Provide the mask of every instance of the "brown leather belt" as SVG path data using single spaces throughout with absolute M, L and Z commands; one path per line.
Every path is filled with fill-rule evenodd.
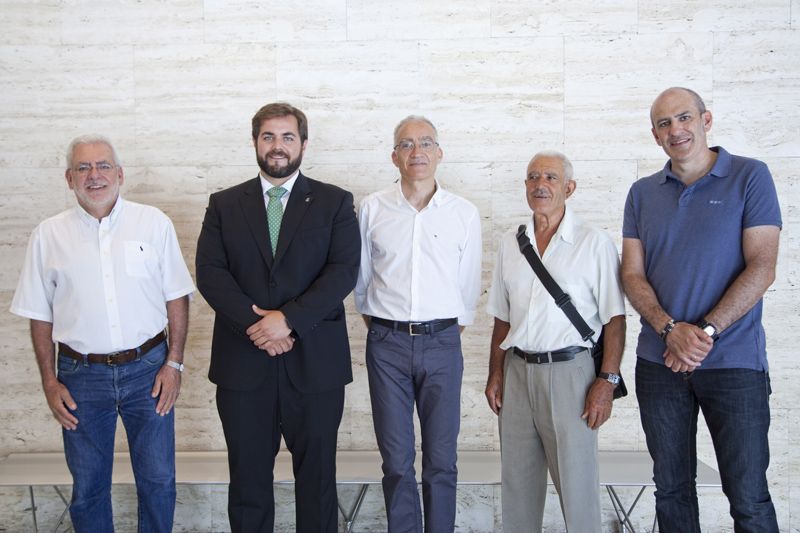
M 436 333 L 458 323 L 456 318 L 434 320 L 421 322 L 406 322 L 389 320 L 377 317 L 371 317 L 371 322 L 382 325 L 386 327 L 391 328 L 396 331 L 401 331 L 410 335 L 415 336 Z
M 119 365 L 131 362 L 139 358 L 140 355 L 149 351 L 164 341 L 166 337 L 164 331 L 162 331 L 136 348 L 114 352 L 106 354 L 81 354 L 66 344 L 62 343 L 58 343 L 58 353 L 72 359 L 83 361 L 85 356 L 88 363 L 105 364 L 111 366 Z
M 527 352 L 517 347 L 513 348 L 514 353 L 523 359 L 528 363 L 537 364 L 541 364 L 568 361 L 574 359 L 577 354 L 591 349 L 586 347 L 573 346 L 564 349 L 548 352 Z

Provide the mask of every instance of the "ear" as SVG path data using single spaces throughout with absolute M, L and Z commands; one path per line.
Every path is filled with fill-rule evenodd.
M 712 126 L 713 121 L 713 117 L 711 111 L 706 110 L 702 115 L 704 130 L 706 133 L 710 131 Z
M 65 172 L 65 178 L 67 183 L 70 190 L 74 190 L 74 185 L 72 177 L 71 171 L 72 170 L 68 169 Z
M 662 146 L 662 144 L 656 132 L 655 127 L 651 127 L 651 132 L 658 146 Z
M 392 161 L 395 166 L 399 168 L 399 160 L 397 154 L 395 150 L 393 150 L 391 156 Z
M 442 147 L 437 146 L 436 155 L 437 153 L 437 158 L 440 163 L 443 158 L 443 150 L 440 148 Z
M 566 197 L 569 198 L 574 192 L 577 186 L 577 184 L 575 180 L 569 180 L 566 185 Z
M 306 140 L 302 142 L 301 149 L 301 155 L 304 155 L 304 153 L 307 147 L 308 143 L 308 139 L 306 139 Z
M 121 186 L 124 182 L 124 172 L 123 167 L 119 166 L 118 169 L 118 175 L 119 183 Z

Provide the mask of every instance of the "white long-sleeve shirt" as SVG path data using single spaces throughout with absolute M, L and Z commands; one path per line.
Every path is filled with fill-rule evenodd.
M 419 212 L 406 200 L 398 183 L 389 188 L 366 197 L 361 203 L 358 215 L 362 241 L 361 266 L 355 292 L 356 309 L 362 314 L 398 321 L 423 321 L 457 317 L 460 326 L 473 324 L 477 301 L 480 291 L 482 242 L 479 211 L 472 203 L 443 189 L 437 181 L 435 193 L 426 207 Z

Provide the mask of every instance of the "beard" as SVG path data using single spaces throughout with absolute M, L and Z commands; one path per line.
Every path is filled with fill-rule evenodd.
M 257 162 L 262 171 L 268 176 L 277 179 L 285 178 L 297 171 L 302 161 L 302 153 L 294 160 L 290 159 L 287 153 L 280 151 L 273 151 L 266 154 L 263 158 L 257 154 Z M 267 159 L 271 156 L 285 156 L 289 162 L 284 166 L 270 165 Z

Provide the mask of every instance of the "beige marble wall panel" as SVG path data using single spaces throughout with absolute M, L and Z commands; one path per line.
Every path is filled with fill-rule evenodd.
M 429 2 L 422 0 L 410 0 L 401 4 L 390 2 L 371 2 L 367 0 L 347 0 L 347 39 L 352 40 L 374 41 L 386 38 L 404 40 L 437 38 L 442 39 L 481 38 L 490 36 L 490 0 L 453 0 L 449 2 Z
M 792 30 L 800 29 L 800 0 L 790 0 L 790 11 L 791 15 L 790 26 Z
M 236 164 L 252 160 L 251 119 L 256 110 L 275 98 L 275 55 L 272 46 L 230 45 L 201 45 L 137 47 L 134 68 L 136 83 L 136 129 L 137 141 L 134 163 L 151 165 L 207 165 Z
M 86 2 L 75 0 L 61 2 L 61 22 L 60 35 L 62 44 L 88 45 L 93 44 L 133 44 L 180 43 L 188 41 L 199 41 L 203 39 L 204 2 L 200 0 L 145 1 L 133 0 L 110 0 Z
M 788 29 L 790 20 L 790 9 L 786 0 L 762 0 L 750 3 L 733 0 L 641 0 L 638 4 L 639 32 L 681 32 L 704 31 L 710 32 Z
M 423 97 L 420 105 L 440 129 L 448 133 L 445 150 L 450 161 L 472 161 L 484 163 L 525 158 L 534 146 L 561 144 L 563 137 L 563 44 L 561 38 L 528 39 L 504 38 L 500 39 L 472 39 L 468 41 L 423 41 L 420 46 L 421 85 L 416 89 Z
M 656 157 L 661 151 L 651 139 L 649 119 L 649 109 L 652 102 L 662 90 L 674 85 L 688 85 L 702 94 L 710 92 L 712 77 L 712 35 L 699 33 L 654 34 L 566 37 L 565 52 L 565 106 L 564 123 L 566 152 L 582 159 L 620 159 Z
M 335 164 L 390 163 L 393 127 L 405 116 L 416 111 L 418 106 L 418 54 L 416 44 L 396 41 L 334 43 L 301 43 L 279 44 L 277 55 L 278 66 L 277 83 L 279 98 L 290 102 L 304 110 L 308 117 L 311 141 L 307 158 L 310 164 Z
M 347 8 L 347 0 L 313 0 L 302 4 L 273 2 L 267 3 L 250 0 L 205 0 L 204 5 L 204 33 L 206 42 L 233 43 L 263 43 L 313 41 L 339 41 L 347 38 L 346 16 Z
M 769 156 L 796 156 L 800 147 L 800 95 L 796 89 L 800 76 L 800 65 L 796 60 L 797 52 L 800 48 L 800 35 L 796 32 L 722 33 L 714 36 L 714 102 L 716 141 L 733 152 L 759 158 Z
M 62 0 L 39 1 L 34 8 L 29 1 L 21 1 L 7 0 L 2 3 L 3 15 L 3 31 L 0 35 L 0 44 L 49 44 L 56 45 L 60 43 L 60 23 Z
M 580 1 L 567 3 L 556 0 L 493 0 L 491 9 L 492 15 L 492 36 L 510 35 L 517 36 L 565 35 L 579 34 L 624 33 L 637 31 L 637 2 L 633 0 L 617 0 L 602 2 Z
M 133 105 L 134 94 L 132 62 L 132 48 L 124 46 L 88 47 L 67 46 L 57 47 L 31 45 L 33 46 L 0 46 L 0 59 L 4 75 L 0 79 L 0 119 L 0 138 L 7 139 L 0 161 L 3 166 L 32 167 L 64 166 L 64 149 L 73 136 L 89 132 L 106 132 L 118 141 L 132 141 Z

